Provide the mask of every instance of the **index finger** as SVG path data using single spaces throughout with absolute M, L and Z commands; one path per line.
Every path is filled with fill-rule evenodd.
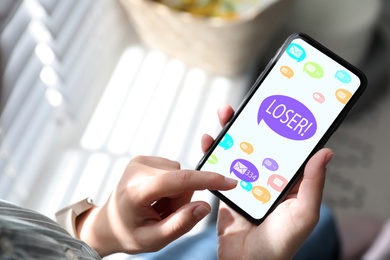
M 203 190 L 207 189 L 212 190 L 230 190 L 237 186 L 237 180 L 226 177 L 217 173 L 212 172 L 189 170 L 181 170 L 179 171 L 173 171 L 164 173 L 154 176 L 152 181 L 149 183 L 147 191 L 145 191 L 144 196 L 145 202 L 150 203 L 155 201 L 163 197 L 175 197 L 187 192 L 192 192 L 198 190 Z
M 230 105 L 226 104 L 224 104 L 219 107 L 217 111 L 218 117 L 221 125 L 223 128 L 232 116 L 234 114 L 234 110 L 233 109 Z

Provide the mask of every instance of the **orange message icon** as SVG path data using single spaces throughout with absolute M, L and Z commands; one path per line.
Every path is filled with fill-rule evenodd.
M 240 145 L 241 150 L 249 155 L 249 154 L 253 153 L 254 149 L 252 145 L 250 143 L 246 142 L 242 142 Z
M 252 193 L 255 198 L 260 201 L 264 204 L 270 200 L 271 199 L 271 195 L 269 191 L 265 188 L 260 186 L 256 186 L 252 189 Z
M 290 67 L 286 66 L 282 66 L 280 69 L 280 71 L 282 74 L 283 75 L 289 79 L 293 77 L 294 76 L 294 72 L 293 71 Z
M 346 104 L 350 99 L 352 96 L 352 92 L 351 94 L 348 90 L 342 89 L 338 89 L 335 94 L 337 99 L 339 99 L 337 100 L 343 104 Z

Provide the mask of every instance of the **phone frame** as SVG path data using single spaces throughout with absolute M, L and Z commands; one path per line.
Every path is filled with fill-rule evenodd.
M 301 39 L 314 47 L 324 54 L 354 73 L 359 79 L 361 84 L 339 114 L 313 149 L 308 155 L 298 170 L 291 179 L 284 190 L 281 193 L 263 217 L 259 219 L 255 219 L 226 197 L 219 192 L 214 190 L 210 190 L 213 194 L 226 203 L 230 207 L 239 213 L 251 222 L 259 226 L 269 214 L 284 200 L 291 190 L 300 179 L 303 174 L 304 168 L 308 161 L 317 151 L 321 149 L 337 129 L 361 96 L 365 90 L 367 85 L 367 78 L 361 71 L 331 51 L 315 40 L 303 33 L 294 33 L 287 38 L 283 44 L 278 50 L 276 54 L 270 61 L 264 70 L 257 79 L 241 103 L 236 111 L 216 138 L 211 146 L 202 158 L 196 167 L 196 170 L 200 170 L 219 143 L 241 113 L 242 111 L 254 94 L 261 86 L 263 81 L 274 67 L 276 63 L 294 39 Z

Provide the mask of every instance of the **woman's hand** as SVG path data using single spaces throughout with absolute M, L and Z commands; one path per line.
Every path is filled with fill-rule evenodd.
M 126 169 L 119 183 L 106 204 L 102 207 L 96 207 L 81 216 L 77 222 L 77 231 L 79 238 L 86 242 L 102 256 L 118 252 L 123 252 L 133 254 L 137 253 L 157 251 L 189 231 L 203 218 L 211 211 L 210 205 L 204 201 L 190 202 L 194 191 L 207 189 L 216 190 L 228 190 L 233 188 L 237 185 L 237 181 L 212 172 L 202 172 L 190 170 L 180 170 L 179 163 L 162 158 L 140 156 L 131 160 Z
M 286 199 L 267 217 L 263 223 L 258 226 L 254 225 L 230 208 L 225 204 L 221 202 L 220 207 L 217 228 L 219 241 L 218 252 L 218 259 L 270 259 L 274 260 L 281 259 L 291 259 L 309 236 L 315 227 L 319 220 L 320 208 L 325 179 L 326 166 L 333 156 L 333 152 L 329 149 L 322 149 L 313 156 L 306 165 L 302 179 L 294 188 Z M 234 112 L 230 106 L 224 105 L 218 111 L 218 115 L 222 126 L 225 125 Z M 204 135 L 202 139 L 202 148 L 205 153 L 213 141 L 212 137 Z

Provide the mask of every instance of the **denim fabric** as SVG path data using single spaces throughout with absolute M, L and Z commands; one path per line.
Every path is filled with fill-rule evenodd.
M 335 260 L 340 259 L 341 255 L 341 251 L 340 240 L 336 223 L 332 214 L 328 207 L 322 204 L 320 214 L 320 218 L 319 222 L 309 238 L 297 253 L 293 260 L 310 260 L 314 259 L 319 260 Z
M 189 238 L 177 240 L 158 252 L 140 255 L 142 259 L 155 260 L 191 260 L 195 259 L 210 260 L 217 260 L 217 254 L 218 240 L 216 232 L 216 228 L 215 223 L 208 226 L 204 232 Z M 339 259 L 340 253 L 340 241 L 335 221 L 331 211 L 325 205 L 321 205 L 320 219 L 318 224 L 312 234 L 293 259 L 294 260 L 335 260 Z

